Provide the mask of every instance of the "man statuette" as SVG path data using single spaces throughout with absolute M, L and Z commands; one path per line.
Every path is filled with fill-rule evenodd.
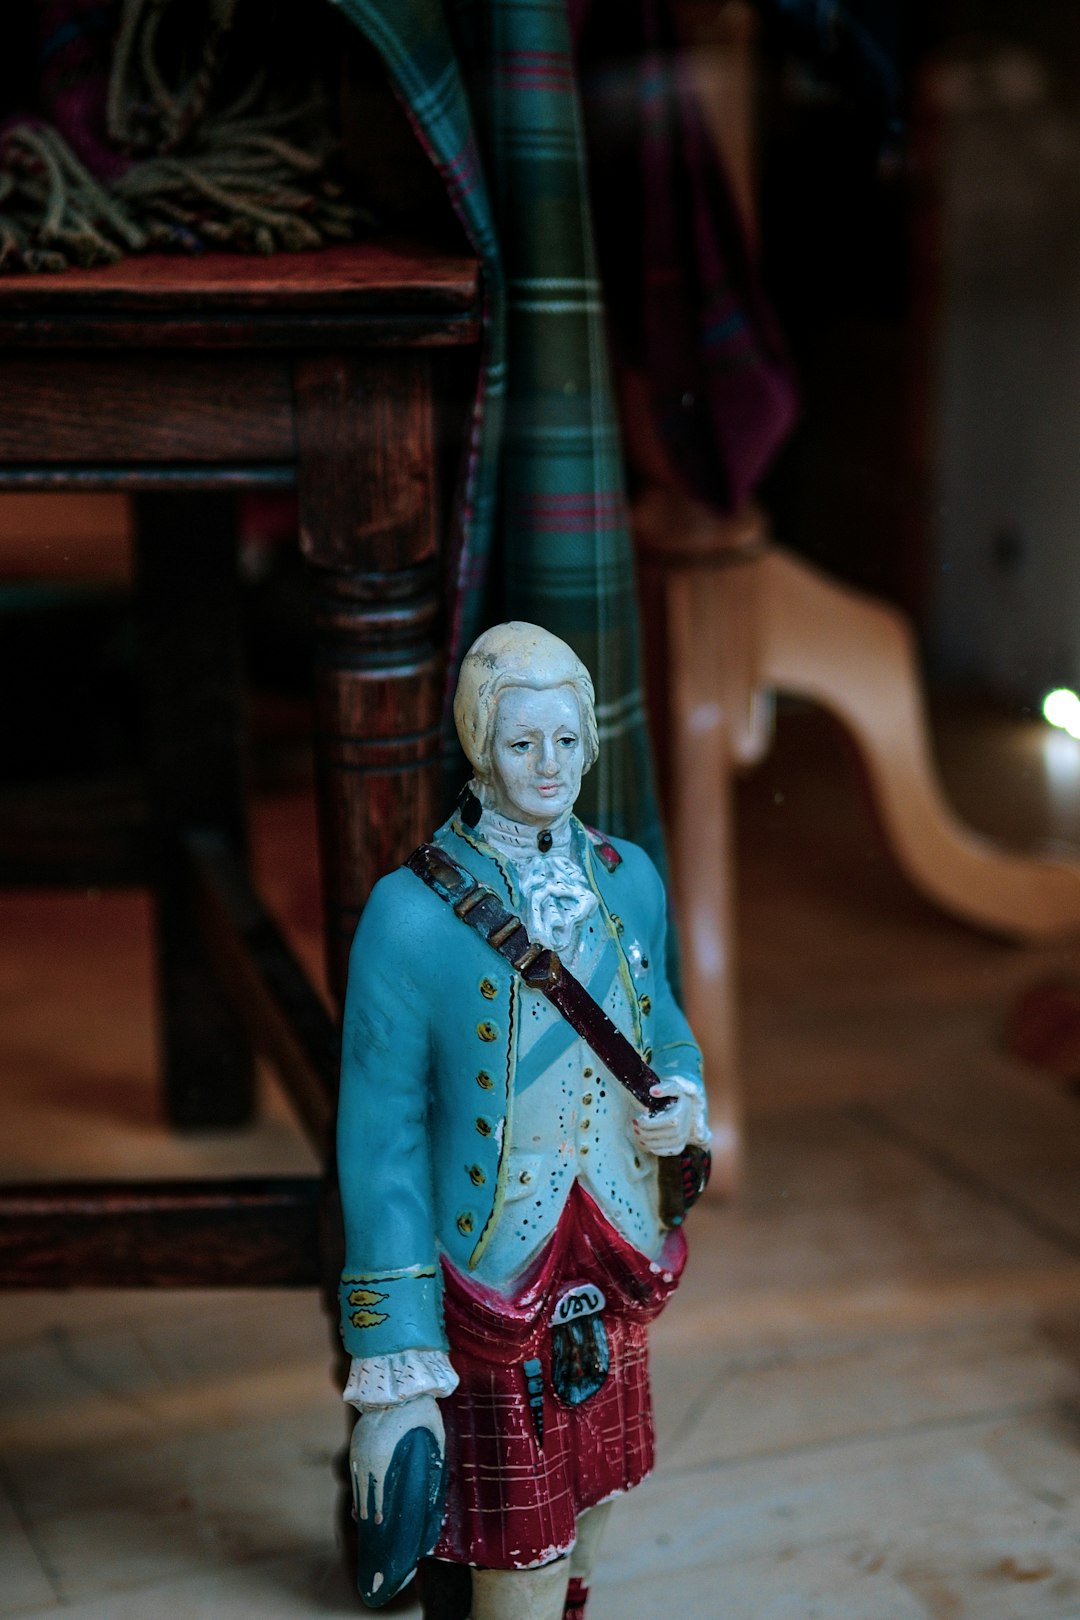
M 536 626 L 512 621 L 485 632 L 466 654 L 454 703 L 457 730 L 474 775 L 454 814 L 407 863 L 375 885 L 352 945 L 343 1041 L 338 1154 L 347 1251 L 340 1292 L 344 1344 L 353 1361 L 344 1397 L 360 1412 L 352 1447 L 363 1597 L 374 1606 L 389 1600 L 427 1554 L 426 1572 L 469 1566 L 472 1620 L 581 1620 L 600 1537 L 613 1502 L 651 1472 L 654 1450 L 646 1330 L 679 1282 L 687 1246 L 663 1190 L 708 1140 L 700 1052 L 667 984 L 665 889 L 641 848 L 586 827 L 572 814 L 582 778 L 598 752 L 592 679 L 570 646 Z M 425 1594 L 425 1614 L 450 1612 Z

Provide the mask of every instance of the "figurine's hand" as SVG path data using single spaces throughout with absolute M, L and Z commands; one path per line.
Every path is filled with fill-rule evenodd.
M 699 1105 L 687 1082 L 673 1079 L 655 1084 L 651 1089 L 651 1095 L 658 1097 L 669 1097 L 674 1099 L 670 1106 L 656 1114 L 643 1113 L 633 1119 L 634 1136 L 639 1145 L 656 1156 L 670 1156 L 681 1153 L 693 1134 Z
M 431 1395 L 425 1394 L 392 1406 L 366 1411 L 354 1426 L 350 1450 L 350 1462 L 356 1508 L 361 1519 L 367 1519 L 369 1484 L 373 1479 L 375 1522 L 381 1522 L 384 1484 L 395 1447 L 404 1434 L 414 1429 L 427 1427 L 434 1436 L 441 1456 L 445 1448 L 444 1424 L 436 1399 Z

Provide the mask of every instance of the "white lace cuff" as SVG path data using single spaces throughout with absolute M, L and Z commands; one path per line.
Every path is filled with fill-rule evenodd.
M 460 1380 L 442 1350 L 416 1349 L 382 1355 L 352 1359 L 349 1377 L 342 1398 L 360 1412 L 391 1407 L 425 1394 L 443 1397 L 452 1393 Z
M 692 1104 L 691 1126 L 685 1145 L 708 1147 L 713 1137 L 708 1122 L 707 1100 L 700 1084 L 685 1077 L 677 1075 L 663 1076 L 661 1083 L 665 1089 L 669 1087 L 690 1099 Z

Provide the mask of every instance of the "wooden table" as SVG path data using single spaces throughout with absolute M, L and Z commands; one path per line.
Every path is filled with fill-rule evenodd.
M 439 506 L 432 369 L 436 350 L 475 343 L 480 322 L 476 263 L 391 243 L 363 243 L 298 255 L 128 258 L 115 267 L 0 280 L 0 490 L 131 490 L 136 505 L 137 599 L 143 649 L 148 832 L 124 874 L 138 873 L 155 889 L 164 1080 L 170 1120 L 185 1127 L 242 1123 L 252 1108 L 252 1042 L 274 1058 L 321 1158 L 327 1154 L 338 1066 L 335 1027 L 247 882 L 234 496 L 242 490 L 297 487 L 302 552 L 310 568 L 314 604 L 316 752 L 330 984 L 341 995 L 350 936 L 371 884 L 428 834 L 436 821 L 441 697 Z M 0 1193 L 0 1284 L 314 1282 L 315 1183 L 216 1183 L 145 1187 L 11 1189 Z

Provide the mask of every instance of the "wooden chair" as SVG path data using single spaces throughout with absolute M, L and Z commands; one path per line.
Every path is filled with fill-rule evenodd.
M 713 1190 L 730 1193 L 738 1184 L 742 1151 L 742 1096 L 738 1064 L 734 915 L 733 784 L 739 772 L 763 760 L 770 746 L 774 695 L 783 692 L 821 705 L 841 721 L 865 766 L 880 819 L 899 866 L 929 900 L 964 921 L 1018 942 L 1042 942 L 1080 932 L 1080 863 L 1038 859 L 1007 851 L 959 824 L 937 784 L 928 739 L 912 628 L 898 610 L 836 582 L 773 542 L 764 514 L 752 507 L 725 519 L 685 495 L 666 461 L 638 379 L 624 379 L 624 428 L 642 491 L 634 512 L 643 599 L 652 611 L 644 629 L 654 648 L 649 695 L 656 740 L 667 738 L 669 847 L 682 945 L 683 985 L 688 1014 L 704 1051 L 715 1137 Z M 756 110 L 761 101 L 757 59 L 760 12 L 745 0 L 677 0 L 688 63 L 750 241 L 757 243 Z
M 311 572 L 315 633 L 316 756 L 329 980 L 341 995 L 350 936 L 371 884 L 431 831 L 438 803 L 438 739 L 443 677 L 439 638 L 439 507 L 432 374 L 439 350 L 474 343 L 478 330 L 478 277 L 474 262 L 402 246 L 368 242 L 299 256 L 130 259 L 108 268 L 0 280 L 0 490 L 131 490 L 136 510 L 136 592 L 143 650 L 146 822 L 122 851 L 112 826 L 86 824 L 63 839 L 62 861 L 24 826 L 19 847 L 0 856 L 0 881 L 147 882 L 155 896 L 162 1065 L 168 1118 L 178 1126 L 240 1125 L 252 1111 L 252 1050 L 259 1047 L 276 1065 L 326 1173 L 319 1178 L 23 1186 L 0 1189 L 0 1284 L 11 1287 L 313 1285 L 334 1278 L 336 1227 L 319 1216 L 333 1185 L 329 1149 L 337 1071 L 336 1024 L 250 887 L 247 865 L 233 502 L 237 491 L 297 486 L 302 550 Z
M 883 603 L 837 583 L 770 541 L 763 515 L 753 508 L 726 520 L 672 490 L 654 486 L 637 503 L 634 526 L 641 557 L 644 599 L 660 606 L 670 781 L 668 824 L 673 878 L 683 951 L 683 982 L 688 1015 L 704 1051 L 714 1127 L 714 1185 L 730 1192 L 739 1181 L 742 1105 L 737 1043 L 732 792 L 737 773 L 763 759 L 771 743 L 773 694 L 795 694 L 827 709 L 843 724 L 864 763 L 883 828 L 900 868 L 930 901 L 966 922 L 1018 942 L 1044 942 L 1080 932 L 1080 863 L 1036 858 L 1008 851 L 959 824 L 937 784 L 928 741 L 914 639 L 904 615 Z

